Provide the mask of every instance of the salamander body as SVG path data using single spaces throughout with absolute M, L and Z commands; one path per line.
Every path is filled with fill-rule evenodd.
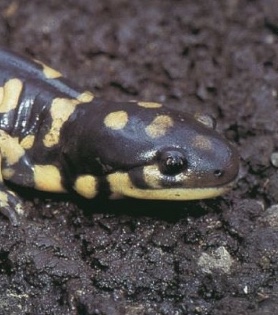
M 16 225 L 18 221 L 17 216 L 23 212 L 21 202 L 15 194 L 5 186 L 6 181 L 22 186 L 50 192 L 75 192 L 86 198 L 93 198 L 100 193 L 111 198 L 126 196 L 147 199 L 184 200 L 208 198 L 220 195 L 228 190 L 238 174 L 238 155 L 234 148 L 213 129 L 189 115 L 182 112 L 170 109 L 160 103 L 146 102 L 114 102 L 101 99 L 89 92 L 83 91 L 67 80 L 58 72 L 40 62 L 27 59 L 3 49 L 0 52 L 0 140 L 1 162 L 0 195 L 0 211 L 7 216 Z

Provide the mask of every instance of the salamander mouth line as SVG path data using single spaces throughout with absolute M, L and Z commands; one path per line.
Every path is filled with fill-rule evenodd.
M 121 196 L 131 197 L 141 199 L 173 200 L 191 200 L 213 198 L 221 195 L 229 191 L 233 187 L 234 181 L 228 183 L 224 185 L 219 186 L 198 188 L 197 187 L 189 188 L 184 187 L 170 188 L 139 188 L 135 186 L 131 181 L 127 173 L 117 173 L 108 175 L 107 180 L 110 186 L 112 192 Z
M 143 190 L 135 188 L 130 189 L 130 191 L 126 190 L 125 192 L 125 196 L 130 197 L 141 199 L 155 200 L 182 201 L 192 200 L 205 199 L 217 197 L 225 193 L 231 189 L 231 185 L 227 185 L 217 188 L 201 188 L 185 189 L 181 188 L 181 189 L 176 188 L 170 189 L 145 189 Z

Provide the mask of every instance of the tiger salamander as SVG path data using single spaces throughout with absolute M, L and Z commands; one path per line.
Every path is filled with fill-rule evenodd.
M 1 163 L 0 182 L 0 212 L 8 217 L 13 224 L 18 224 L 18 214 L 24 213 L 20 200 L 15 193 L 6 187 L 6 182 L 47 192 L 75 192 L 86 198 L 93 198 L 100 193 L 111 198 L 123 196 L 145 199 L 178 200 L 187 200 L 209 198 L 223 194 L 230 188 L 238 173 L 239 163 L 238 155 L 234 148 L 212 128 L 202 121 L 180 111 L 171 109 L 159 103 L 138 101 L 124 102 L 114 102 L 95 97 L 92 93 L 82 90 L 67 80 L 57 71 L 36 60 L 30 60 L 4 49 L 0 49 L 0 159 Z

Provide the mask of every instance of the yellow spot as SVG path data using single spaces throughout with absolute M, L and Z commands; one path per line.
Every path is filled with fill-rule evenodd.
M 197 135 L 194 139 L 193 137 L 192 145 L 197 148 L 205 150 L 211 150 L 212 148 L 212 144 L 209 138 L 201 135 Z
M 5 83 L 4 87 L 1 87 L 0 94 L 0 113 L 5 113 L 17 107 L 19 99 L 23 86 L 23 84 L 21 80 L 15 78 L 9 80 Z
M 15 170 L 11 168 L 6 168 L 2 170 L 2 174 L 4 179 L 6 180 L 10 179 L 15 173 Z
M 104 122 L 105 126 L 114 130 L 118 130 L 123 129 L 126 125 L 128 121 L 128 114 L 124 111 L 116 111 L 118 112 L 113 112 L 109 114 L 105 117 Z
M 55 98 L 52 103 L 51 105 L 50 114 L 51 112 L 52 122 L 51 127 L 49 131 L 45 136 L 43 140 L 44 145 L 47 147 L 51 147 L 59 143 L 60 131 L 63 125 L 68 119 L 70 115 L 74 112 L 76 105 L 80 103 L 77 99 Z
M 3 172 L 1 169 L 0 174 L 0 183 L 4 182 L 3 181 Z M 0 154 L 0 168 L 2 165 L 2 157 Z
M 143 168 L 143 177 L 146 184 L 150 187 L 158 189 L 161 188 L 161 182 L 162 176 L 160 171 L 157 165 L 148 165 Z
M 42 70 L 44 74 L 47 79 L 56 79 L 62 77 L 62 74 L 58 71 L 46 65 L 40 61 L 35 59 L 34 60 L 35 62 L 39 64 L 43 67 L 43 70 Z
M 4 97 L 4 88 L 2 85 L 0 88 L 0 108 L 1 110 L 1 105 L 3 101 Z
M 83 103 L 91 102 L 93 100 L 94 96 L 90 91 L 86 91 L 84 92 L 77 97 L 78 100 Z
M 149 108 L 158 108 L 162 107 L 162 104 L 154 102 L 138 102 L 137 104 L 142 107 Z
M 61 176 L 59 169 L 56 166 L 52 165 L 35 165 L 34 168 L 34 176 L 35 188 L 38 190 L 50 192 L 65 192 L 65 190 L 63 186 L 62 187 Z
M 6 192 L 0 191 L 0 205 L 1 209 L 3 207 L 7 207 L 8 205 L 8 196 Z
M 82 175 L 77 178 L 74 184 L 74 187 L 73 187 L 76 192 L 82 196 L 89 199 L 94 198 L 97 194 L 97 180 L 94 176 L 90 175 Z
M 148 165 L 143 168 L 143 177 L 145 182 L 150 188 L 155 189 L 159 189 L 163 188 L 162 182 L 165 181 L 165 177 L 161 172 L 158 166 L 159 165 L 153 164 L 155 165 Z M 178 184 L 182 185 L 182 184 L 190 181 L 190 175 L 191 175 L 189 171 L 185 172 L 187 173 L 180 173 L 174 176 L 172 176 L 172 183 L 174 184 Z
M 167 132 L 169 128 L 173 126 L 173 121 L 171 117 L 167 115 L 158 115 L 151 123 L 151 124 L 146 127 L 145 130 L 148 136 L 152 138 L 158 138 L 164 136 Z
M 196 113 L 194 116 L 195 119 L 206 126 L 207 127 L 213 129 L 215 129 L 216 125 L 216 123 L 215 119 L 211 116 L 206 114 Z
M 131 181 L 127 173 L 116 172 L 107 176 L 107 180 L 110 186 L 111 193 L 124 196 L 142 199 L 169 200 L 193 200 L 211 198 L 224 194 L 232 188 L 232 183 L 220 187 L 202 188 L 180 188 L 146 189 L 140 189 L 135 186 Z
M 18 202 L 15 207 L 16 214 L 17 212 L 19 215 L 23 215 L 24 213 L 24 209 L 21 203 L 19 202 Z
M 7 133 L 2 130 L 0 130 L 0 146 L 1 156 L 6 159 L 7 164 L 12 165 L 18 162 L 21 157 L 25 154 L 25 150 L 19 145 L 18 138 L 13 138 L 7 134 Z
M 28 149 L 32 148 L 35 138 L 35 136 L 33 135 L 27 135 L 27 136 L 23 138 L 20 142 L 20 144 L 25 150 Z

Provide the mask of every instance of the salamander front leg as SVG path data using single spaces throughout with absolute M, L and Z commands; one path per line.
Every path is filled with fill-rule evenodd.
M 20 221 L 19 216 L 23 214 L 23 210 L 22 203 L 19 197 L 15 195 L 15 193 L 9 190 L 6 186 L 3 181 L 2 173 L 0 173 L 0 213 L 1 213 L 8 218 L 13 226 L 18 226 Z
M 7 180 L 12 183 L 20 185 L 24 187 L 33 187 L 33 168 L 30 162 L 25 150 L 19 144 L 17 139 L 10 136 L 2 130 L 0 130 L 0 200 L 0 212 L 9 218 L 9 219 L 13 225 L 18 225 L 20 221 L 20 216 L 22 216 L 24 212 L 21 200 L 15 193 L 9 190 L 5 184 L 4 180 Z
M 13 225 L 18 225 L 20 221 L 20 217 L 22 217 L 24 213 L 24 208 L 23 208 L 21 199 L 12 191 L 9 190 L 6 186 L 4 180 L 7 180 L 11 183 L 24 187 L 34 187 L 34 173 L 33 168 L 26 154 L 24 154 L 19 161 L 12 165 L 8 163 L 6 158 L 1 157 L 0 192 L 0 212 L 9 218 L 9 219 Z
M 12 225 L 14 226 L 18 226 L 20 221 L 19 216 L 23 213 L 23 209 L 22 204 L 20 198 L 16 196 L 13 192 L 7 189 L 3 183 L 1 183 L 0 186 L 0 212 L 9 219 Z

